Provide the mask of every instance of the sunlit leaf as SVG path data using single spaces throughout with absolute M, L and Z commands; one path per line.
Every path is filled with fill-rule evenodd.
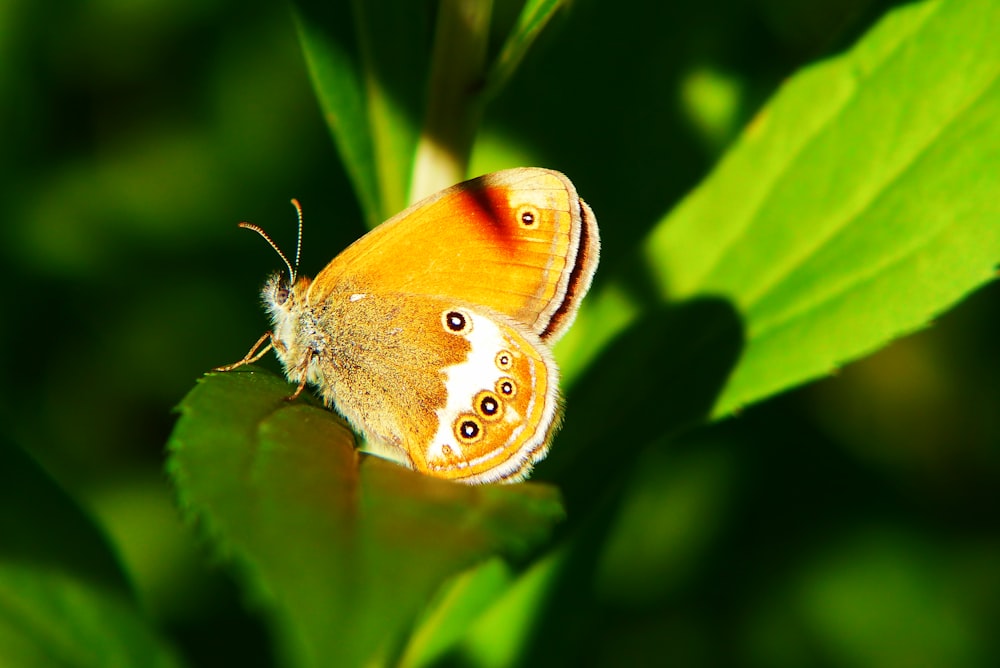
M 556 490 L 536 484 L 470 487 L 428 477 L 355 451 L 352 433 L 331 412 L 306 402 L 286 402 L 291 387 L 271 374 L 251 370 L 205 377 L 181 404 L 181 416 L 170 443 L 170 466 L 186 511 L 202 520 L 216 545 L 241 563 L 246 578 L 278 623 L 285 655 L 297 665 L 358 665 L 377 655 L 391 655 L 418 611 L 445 579 L 492 555 L 523 556 L 543 542 L 563 513 Z
M 557 445 L 538 473 L 557 472 L 574 519 L 582 508 L 594 510 L 593 491 L 629 459 L 634 442 L 672 431 L 704 410 L 716 416 L 818 376 L 921 327 L 994 276 L 1000 254 L 1000 36 L 1000 6 L 980 1 L 912 3 L 895 10 L 848 52 L 812 66 L 792 78 L 758 116 L 716 170 L 681 206 L 658 225 L 643 248 L 661 297 L 676 306 L 665 311 L 632 307 L 631 323 L 616 323 L 625 333 L 605 349 L 575 348 L 598 362 L 576 376 L 562 436 L 573 448 Z M 519 577 L 503 597 L 471 623 L 469 632 L 453 645 L 453 655 L 489 663 L 490 656 L 511 660 L 538 652 L 560 655 L 559 641 L 533 626 L 567 611 L 565 580 L 582 587 L 591 584 L 594 572 L 568 576 L 561 561 L 586 559 L 595 546 L 568 541 Z M 714 389 L 734 352 L 739 352 L 733 373 Z M 584 527 L 605 521 L 592 511 Z M 600 322 L 595 309 L 580 321 Z M 857 608 L 837 611 L 847 621 Z
M 730 299 L 745 320 L 746 350 L 713 411 L 717 415 L 814 378 L 918 328 L 994 276 L 1000 256 L 1000 70 L 1000 5 L 984 0 L 966 2 L 926 2 L 896 9 L 846 54 L 811 67 L 794 77 L 756 118 L 713 175 L 656 229 L 646 246 L 649 263 L 665 296 L 675 299 L 701 293 Z

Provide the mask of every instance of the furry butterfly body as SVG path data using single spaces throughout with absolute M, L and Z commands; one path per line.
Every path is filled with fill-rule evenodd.
M 352 244 L 312 280 L 294 274 L 271 276 L 262 293 L 274 327 L 258 344 L 269 339 L 291 382 L 316 386 L 327 403 L 336 407 L 366 439 L 371 449 L 424 473 L 468 483 L 521 481 L 546 453 L 559 419 L 558 370 L 549 348 L 570 325 L 596 269 L 600 241 L 594 215 L 562 173 L 536 168 L 521 168 L 491 174 L 454 186 L 410 207 Z M 230 369 L 260 357 L 257 347 Z

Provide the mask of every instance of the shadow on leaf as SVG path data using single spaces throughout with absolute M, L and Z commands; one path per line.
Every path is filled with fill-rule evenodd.
M 640 449 L 646 444 L 705 421 L 739 357 L 743 343 L 743 331 L 739 315 L 726 300 L 701 298 L 660 308 L 643 317 L 617 339 L 577 383 L 567 401 L 566 425 L 558 436 L 551 457 L 539 467 L 540 475 L 561 485 L 571 518 L 594 503 L 597 492 L 607 487 L 607 481 L 628 470 Z

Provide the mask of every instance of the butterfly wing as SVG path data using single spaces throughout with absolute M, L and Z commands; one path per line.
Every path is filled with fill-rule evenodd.
M 456 185 L 411 206 L 350 246 L 315 277 L 308 296 L 310 304 L 319 304 L 337 290 L 361 294 L 373 291 L 446 297 L 469 304 L 479 304 L 521 323 L 550 345 L 571 325 L 580 301 L 588 289 L 598 261 L 599 237 L 593 211 L 579 198 L 572 183 L 561 173 L 539 168 L 520 168 L 494 173 Z
M 546 456 L 551 437 L 559 422 L 558 370 L 546 346 L 530 331 L 513 321 L 471 308 L 451 307 L 444 317 L 445 329 L 450 335 L 464 338 L 471 344 L 466 359 L 443 370 L 447 397 L 446 405 L 436 410 L 437 426 L 435 434 L 425 446 L 419 445 L 410 452 L 415 467 L 436 476 L 476 483 L 520 480 L 527 476 L 533 464 Z M 465 323 L 463 332 L 458 326 Z
M 545 456 L 559 414 L 558 371 L 547 348 L 532 331 L 507 316 L 456 300 L 414 295 L 338 293 L 330 295 L 323 313 L 317 314 L 322 328 L 334 334 L 316 360 L 320 368 L 324 395 L 367 437 L 376 452 L 392 453 L 416 470 L 435 476 L 471 483 L 520 480 L 528 474 L 533 463 Z

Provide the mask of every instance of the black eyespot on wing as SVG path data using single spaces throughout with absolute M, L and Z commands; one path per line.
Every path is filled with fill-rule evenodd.
M 466 334 L 470 332 L 472 324 L 471 317 L 463 311 L 454 309 L 443 312 L 442 317 L 442 322 L 446 331 L 456 334 Z
M 523 206 L 517 210 L 517 218 L 521 226 L 525 228 L 530 228 L 535 226 L 538 221 L 539 216 L 537 210 L 531 206 Z
M 487 390 L 483 390 L 477 394 L 473 401 L 473 407 L 478 416 L 488 422 L 496 421 L 502 417 L 503 413 L 503 405 L 501 399 L 494 392 Z
M 483 428 L 479 419 L 472 415 L 462 415 L 454 422 L 454 430 L 456 438 L 462 443 L 467 444 L 475 443 L 483 437 Z
M 496 389 L 499 394 L 512 399 L 517 393 L 517 386 L 514 380 L 510 378 L 500 378 L 497 382 Z
M 503 371 L 509 371 L 513 365 L 513 356 L 509 351 L 501 350 L 496 356 L 495 363 L 498 368 Z

